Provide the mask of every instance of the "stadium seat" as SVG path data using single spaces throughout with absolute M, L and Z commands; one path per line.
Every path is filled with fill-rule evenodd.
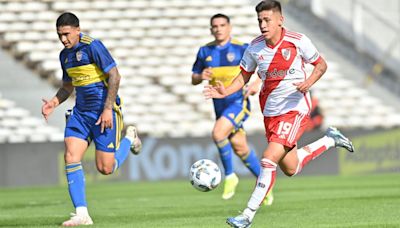
M 206 1 L 196 0 L 188 1 L 182 0 L 160 1 L 135 0 L 107 1 L 102 0 L 84 1 L 65 1 L 47 0 L 45 1 L 8 1 L 0 4 L 0 41 L 3 47 L 34 70 L 51 81 L 58 82 L 63 77 L 59 65 L 59 53 L 63 48 L 58 39 L 55 29 L 54 22 L 61 11 L 73 11 L 81 20 L 81 28 L 84 33 L 102 40 L 117 62 L 122 79 L 119 93 L 125 102 L 123 110 L 126 124 L 137 124 L 140 132 L 151 135 L 175 137 L 191 135 L 196 137 L 210 134 L 214 119 L 212 102 L 205 100 L 202 94 L 203 85 L 191 86 L 191 68 L 199 47 L 212 40 L 209 31 L 209 19 L 212 14 L 221 12 L 231 15 L 234 37 L 247 43 L 258 34 L 253 4 L 245 4 L 242 0 Z M 319 99 L 321 109 L 325 116 L 325 125 L 333 125 L 350 128 L 378 126 L 400 126 L 398 116 L 390 113 L 396 113 L 396 109 L 391 108 L 345 75 L 339 63 L 330 60 L 328 71 L 312 90 Z M 32 129 L 39 129 L 43 124 L 40 119 L 33 118 L 30 114 L 15 108 L 16 104 L 11 101 L 0 99 L 0 124 L 6 129 L 0 135 L 0 141 L 9 139 L 2 136 L 4 132 L 16 130 L 19 122 Z M 62 140 L 58 129 L 45 128 L 40 135 L 33 137 L 20 136 L 13 141 L 29 140 L 37 142 L 43 140 Z M 263 125 L 257 124 L 261 116 L 258 103 L 258 96 L 253 96 L 252 101 L 254 114 L 247 123 L 250 132 L 263 131 Z M 168 110 L 168 114 L 158 120 L 154 117 L 161 114 L 164 110 Z M 306 72 L 311 73 L 313 67 L 306 65 Z M 350 87 L 346 92 L 346 97 L 343 97 L 343 90 Z M 370 112 L 378 118 L 368 117 Z M 174 123 L 172 127 L 167 121 Z M 188 114 L 182 118 L 182 113 Z

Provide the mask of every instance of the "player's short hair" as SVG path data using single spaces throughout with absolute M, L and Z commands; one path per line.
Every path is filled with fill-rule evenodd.
M 61 26 L 66 26 L 79 27 L 79 21 L 78 17 L 74 14 L 70 12 L 63 12 L 58 18 L 56 22 L 56 26 L 57 28 Z
M 280 2 L 275 0 L 264 0 L 257 4 L 257 6 L 255 8 L 256 12 L 259 13 L 262 11 L 266 11 L 271 10 L 277 12 L 282 13 L 282 10 Z
M 214 15 L 210 18 L 210 25 L 212 25 L 212 21 L 217 18 L 225 18 L 227 20 L 228 24 L 230 23 L 230 19 L 227 15 L 219 13 Z

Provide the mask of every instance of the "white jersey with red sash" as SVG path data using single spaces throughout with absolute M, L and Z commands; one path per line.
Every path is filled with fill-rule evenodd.
M 240 66 L 243 71 L 253 74 L 258 66 L 257 74 L 263 81 L 263 85 L 260 94 L 260 105 L 264 116 L 268 117 L 273 116 L 278 116 L 293 111 L 297 111 L 304 114 L 309 114 L 311 107 L 310 93 L 302 93 L 297 90 L 294 83 L 306 81 L 307 76 L 304 67 L 304 63 L 309 63 L 314 65 L 318 63 L 320 59 L 319 53 L 308 37 L 303 34 L 293 32 L 283 29 L 280 41 L 273 47 L 267 44 L 263 36 L 260 36 L 254 39 L 246 50 L 242 59 Z

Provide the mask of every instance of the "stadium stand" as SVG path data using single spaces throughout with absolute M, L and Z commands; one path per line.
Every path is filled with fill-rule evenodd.
M 68 10 L 76 14 L 81 20 L 82 31 L 103 41 L 117 61 L 122 78 L 120 93 L 124 100 L 124 118 L 126 124 L 136 124 L 142 134 L 164 137 L 199 136 L 208 135 L 213 125 L 212 101 L 205 101 L 201 92 L 202 86 L 193 87 L 190 83 L 191 68 L 198 48 L 211 40 L 209 33 L 209 16 L 221 12 L 232 16 L 233 31 L 234 37 L 247 43 L 259 33 L 253 4 L 241 0 L 207 1 L 194 0 L 190 1 L 181 0 L 161 1 L 150 0 L 118 1 L 95 0 L 89 1 L 64 1 L 46 0 L 33 2 L 0 2 L 0 40 L 2 47 L 55 86 L 60 84 L 61 72 L 58 60 L 59 52 L 62 48 L 55 32 L 55 20 L 60 13 Z M 348 128 L 392 127 L 400 125 L 400 118 L 395 109 L 348 77 L 348 68 L 339 67 L 345 61 L 335 57 L 333 48 L 325 45 L 321 48 L 329 62 L 329 70 L 324 79 L 317 83 L 315 90 L 325 117 L 325 126 L 330 125 Z M 263 125 L 259 122 L 262 118 L 259 108 L 257 96 L 251 98 L 253 102 L 253 116 L 245 124 L 249 132 L 263 132 Z M 286 14 L 287 27 L 301 31 L 307 29 L 307 25 L 301 25 L 294 16 Z M 19 121 L 25 118 L 34 122 L 28 112 L 10 107 L 0 109 L 1 113 L 17 112 L 21 116 L 13 118 Z M 0 137 L 10 131 L 19 132 L 12 121 L 5 121 L 7 115 L 0 115 L 1 124 L 7 122 L 7 127 L 1 130 Z M 306 31 L 314 40 L 318 40 L 318 34 Z M 350 73 L 357 71 L 356 66 L 350 66 Z M 40 127 L 41 131 L 46 131 L 51 128 Z M 40 135 L 36 138 L 27 140 L 41 140 Z M 45 136 L 45 140 L 55 140 Z
M 0 143 L 9 142 L 9 143 L 30 142 L 63 141 L 63 135 L 58 128 L 47 125 L 40 119 L 36 117 L 32 117 L 29 111 L 23 108 L 16 106 L 15 102 L 4 98 L 0 97 Z

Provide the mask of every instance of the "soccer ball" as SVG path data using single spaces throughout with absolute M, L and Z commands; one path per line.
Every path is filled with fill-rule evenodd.
M 197 161 L 191 166 L 190 171 L 190 182 L 194 188 L 195 188 L 200 191 L 205 192 L 206 192 L 210 191 L 214 189 L 220 184 L 221 180 L 221 172 L 217 164 L 210 160 L 206 159 L 202 159 Z

